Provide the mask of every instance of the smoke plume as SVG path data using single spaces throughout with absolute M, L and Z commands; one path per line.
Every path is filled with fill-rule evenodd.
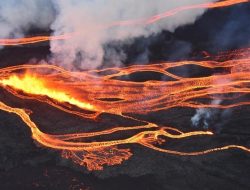
M 192 126 L 196 127 L 200 127 L 204 129 L 213 129 L 214 131 L 219 133 L 222 129 L 223 126 L 227 123 L 229 119 L 228 119 L 232 113 L 232 109 L 225 109 L 207 108 L 200 108 L 196 110 L 196 114 L 191 118 L 191 122 Z M 217 92 L 219 95 L 220 91 L 222 93 L 224 90 L 224 84 L 225 86 L 231 81 L 228 79 L 222 79 L 218 80 L 214 80 L 213 83 L 214 85 L 218 85 L 221 87 L 217 88 Z M 213 97 L 211 97 L 212 101 L 211 100 L 211 105 L 219 105 L 223 103 L 223 98 L 221 99 L 213 99 Z
M 115 25 L 117 26 L 107 27 L 119 21 L 130 20 L 134 20 L 148 18 L 154 15 L 182 6 L 211 2 L 211 0 L 184 0 L 180 1 L 170 0 L 166 2 L 165 0 L 140 0 L 136 1 L 128 0 L 110 0 L 106 1 L 102 0 L 86 0 L 82 1 L 78 0 L 59 0 L 53 1 L 57 12 L 57 16 L 51 27 L 55 35 L 74 33 L 74 38 L 64 41 L 51 41 L 51 51 L 53 54 L 54 62 L 65 67 L 71 68 L 76 66 L 80 68 L 96 68 L 102 64 L 105 52 L 108 52 L 110 62 L 114 59 L 120 65 L 126 57 L 123 52 L 114 49 L 105 51 L 104 46 L 106 44 L 115 41 L 121 41 L 129 44 L 133 38 L 141 36 L 146 37 L 150 35 L 158 33 L 164 30 L 173 31 L 179 26 L 192 23 L 206 10 L 204 9 L 197 9 L 189 11 L 184 11 L 174 16 L 169 17 L 150 25 L 139 25 L 123 26 Z M 142 55 L 142 59 L 146 59 L 148 55 Z
M 72 0 L 2 0 L 0 3 L 0 38 L 17 38 L 22 37 L 28 32 L 33 29 L 41 29 L 46 30 L 51 29 L 54 35 L 68 34 L 72 33 L 74 37 L 69 40 L 61 41 L 51 41 L 51 47 L 52 57 L 51 62 L 69 68 L 95 68 L 99 66 L 103 63 L 104 59 L 114 65 L 121 65 L 126 59 L 126 55 L 122 49 L 112 48 L 106 45 L 114 42 L 127 43 L 132 43 L 133 39 L 137 37 L 147 37 L 159 33 L 164 30 L 173 32 L 178 27 L 187 24 L 193 23 L 198 17 L 204 13 L 205 9 L 196 9 L 183 11 L 173 16 L 165 18 L 153 24 L 148 25 L 142 24 L 122 25 L 116 24 L 120 21 L 131 21 L 150 18 L 155 15 L 183 6 L 212 2 L 216 0 L 184 0 L 180 1 L 170 0 L 166 2 L 165 0 L 140 0 L 136 1 L 128 0 Z M 144 61 L 148 59 L 147 50 L 137 59 Z
M 23 37 L 24 34 L 31 29 L 35 28 L 38 29 L 43 29 L 47 30 L 50 26 L 54 19 L 54 14 L 55 12 L 51 1 L 49 0 L 1 0 L 0 3 L 0 38 L 16 38 Z

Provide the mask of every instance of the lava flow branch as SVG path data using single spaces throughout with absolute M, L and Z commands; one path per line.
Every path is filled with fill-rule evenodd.
M 250 58 L 237 59 L 222 62 L 212 61 L 186 61 L 145 65 L 134 65 L 129 67 L 119 68 L 111 68 L 100 70 L 92 70 L 81 72 L 74 72 L 68 71 L 56 66 L 48 65 L 22 65 L 0 69 L 0 82 L 1 88 L 14 96 L 23 100 L 31 100 L 50 105 L 66 114 L 88 120 L 97 120 L 102 114 L 108 114 L 132 120 L 141 124 L 130 126 L 110 126 L 110 128 L 92 132 L 79 132 L 64 134 L 56 134 L 46 133 L 39 128 L 39 124 L 32 120 L 33 111 L 11 105 L 3 100 L 0 103 L 0 109 L 4 111 L 18 115 L 26 125 L 30 128 L 33 138 L 42 145 L 46 147 L 62 151 L 62 157 L 71 159 L 76 163 L 85 166 L 90 170 L 102 170 L 104 165 L 112 165 L 121 164 L 121 162 L 130 158 L 133 154 L 129 146 L 132 144 L 140 145 L 156 151 L 183 156 L 195 156 L 230 149 L 240 149 L 250 154 L 250 148 L 239 145 L 226 145 L 209 149 L 186 152 L 177 150 L 172 150 L 166 147 L 166 140 L 176 139 L 174 141 L 181 141 L 190 138 L 205 137 L 209 138 L 215 135 L 210 131 L 199 131 L 183 132 L 176 128 L 167 126 L 160 126 L 155 123 L 139 119 L 138 115 L 143 115 L 157 111 L 180 107 L 199 108 L 214 108 L 223 109 L 246 105 L 250 105 L 250 102 L 241 100 L 235 101 L 239 96 L 249 95 L 250 90 L 249 86 L 250 82 Z M 220 68 L 220 74 L 203 77 L 188 78 L 176 75 L 171 71 L 176 68 L 190 65 L 197 66 L 207 69 L 215 69 Z M 147 71 L 161 74 L 172 79 L 165 81 L 150 80 L 143 82 L 138 82 L 122 80 L 123 75 L 124 76 Z M 106 140 L 95 140 L 102 136 L 107 136 L 111 138 L 116 133 L 131 135 L 125 137 Z M 210 104 L 213 99 L 228 100 L 226 104 Z
M 222 1 L 218 1 L 211 3 L 205 3 L 193 5 L 184 6 L 173 9 L 156 15 L 154 15 L 148 18 L 144 18 L 131 20 L 127 20 L 117 21 L 103 25 L 99 26 L 100 30 L 104 30 L 110 28 L 110 27 L 125 26 L 132 26 L 139 25 L 144 26 L 148 25 L 153 24 L 167 18 L 175 15 L 181 12 L 196 9 L 205 9 L 203 8 L 211 9 L 227 7 L 243 3 L 247 3 L 250 1 L 248 0 L 220 0 Z M 23 38 L 11 39 L 0 39 L 0 46 L 10 46 L 23 45 L 56 40 L 66 40 L 78 35 L 76 30 L 74 33 L 65 34 L 56 36 L 36 36 Z

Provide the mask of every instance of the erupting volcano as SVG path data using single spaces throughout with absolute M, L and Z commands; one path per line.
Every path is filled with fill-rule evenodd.
M 111 171 L 110 176 L 114 175 L 120 167 L 119 175 L 129 173 L 129 163 L 133 167 L 133 162 L 148 164 L 150 159 L 159 159 L 157 163 L 166 158 L 167 162 L 184 163 L 196 162 L 195 159 L 202 160 L 198 163 L 211 163 L 210 159 L 226 159 L 225 164 L 235 153 L 241 159 L 249 160 L 250 152 L 249 133 L 240 131 L 236 127 L 224 130 L 224 126 L 229 125 L 235 126 L 234 122 L 240 125 L 245 120 L 239 116 L 245 114 L 247 118 L 250 102 L 250 49 L 248 45 L 231 47 L 224 51 L 213 51 L 201 50 L 203 43 L 199 41 L 194 45 L 185 45 L 194 41 L 183 42 L 187 35 L 191 35 L 193 28 L 187 30 L 192 24 L 183 27 L 175 33 L 175 29 L 182 25 L 177 22 L 166 28 L 162 27 L 168 20 L 175 19 L 179 14 L 197 11 L 195 18 L 191 18 L 187 23 L 191 23 L 205 11 L 210 10 L 214 11 L 231 8 L 235 6 L 249 6 L 249 0 L 224 0 L 220 1 L 193 2 L 188 5 L 178 6 L 162 12 L 154 11 L 125 19 L 126 11 L 118 13 L 120 20 L 116 17 L 95 23 L 91 15 L 86 14 L 86 29 L 93 33 L 86 37 L 86 45 L 76 41 L 83 37 L 82 31 L 77 30 L 80 21 L 66 27 L 61 23 L 76 18 L 67 14 L 63 8 L 70 6 L 65 2 L 52 2 L 55 20 L 51 24 L 50 31 L 44 32 L 32 22 L 27 25 L 35 31 L 17 26 L 11 31 L 0 31 L 0 52 L 1 63 L 5 65 L 0 67 L 0 109 L 2 114 L 20 121 L 29 130 L 38 150 L 52 151 L 49 156 L 61 155 L 57 159 L 67 162 L 67 167 L 73 170 L 72 165 L 79 171 L 96 173 L 101 176 L 103 171 Z M 40 42 L 49 42 L 51 54 L 47 53 L 41 60 L 32 55 L 16 61 L 15 52 L 22 51 L 20 57 L 31 54 L 36 49 L 44 47 L 48 48 L 48 44 Z M 176 55 L 162 58 L 152 53 L 166 51 L 159 42 L 177 51 Z M 102 62 L 90 67 L 82 67 L 82 64 L 94 62 L 100 58 Z M 78 11 L 77 6 L 72 1 L 69 5 Z M 244 187 L 250 187 L 245 181 L 239 183 Z M 176 166 L 163 174 L 179 169 Z M 135 33 L 128 31 L 134 28 L 138 29 Z M 25 35 L 21 32 L 30 30 L 29 34 Z M 92 41 L 88 38 L 96 35 L 91 46 Z M 140 155 L 145 155 L 155 155 L 150 158 Z M 79 185 L 71 189 L 82 189 Z M 169 185 L 165 184 L 160 187 L 164 189 Z M 158 37 L 163 34 L 172 37 Z M 169 29 L 173 33 L 163 33 Z M 50 178 L 46 170 L 44 176 Z M 175 38 L 182 39 L 175 43 Z M 202 164 L 198 168 L 204 170 Z M 149 173 L 146 169 L 141 172 Z M 40 34 L 35 36 L 32 32 Z M 69 53 L 67 58 L 65 51 Z M 109 61 L 113 63 L 105 65 Z M 8 20 L 9 25 L 13 24 Z M 130 42 L 135 38 L 135 42 Z M 97 54 L 92 53 L 96 50 Z

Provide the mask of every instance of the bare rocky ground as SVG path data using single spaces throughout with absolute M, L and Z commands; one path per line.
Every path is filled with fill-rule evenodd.
M 77 166 L 69 160 L 65 160 L 60 157 L 58 152 L 44 148 L 38 145 L 33 141 L 29 130 L 19 118 L 12 114 L 0 112 L 0 142 L 0 185 L 1 189 L 89 189 L 147 189 L 151 190 L 158 189 L 250 189 L 249 179 L 250 169 L 250 155 L 240 150 L 231 150 L 194 157 L 182 157 L 160 153 L 137 145 L 129 146 L 133 151 L 134 155 L 133 157 L 119 166 L 105 167 L 104 171 L 88 172 L 86 168 Z M 212 138 L 194 138 L 178 142 L 170 140 L 167 143 L 168 148 L 189 151 L 226 144 L 240 144 L 250 147 L 249 113 L 250 109 L 246 107 L 233 110 L 233 116 L 222 130 Z M 147 119 L 158 123 L 176 127 L 183 130 L 192 130 L 189 124 L 193 111 L 189 109 L 177 108 L 169 111 L 156 113 L 147 116 Z M 56 128 L 61 127 L 62 132 L 70 123 L 75 124 L 75 121 L 69 121 L 68 118 L 61 117 L 59 112 L 52 110 L 54 113 L 53 120 L 58 117 L 63 118 L 68 125 L 62 126 L 62 120 L 54 123 L 49 119 L 41 124 L 41 130 L 54 132 Z M 49 106 L 37 104 L 38 109 L 43 113 L 45 108 L 49 113 L 51 108 Z M 93 124 L 80 121 L 83 128 Z M 112 123 L 119 123 L 119 120 L 112 119 Z

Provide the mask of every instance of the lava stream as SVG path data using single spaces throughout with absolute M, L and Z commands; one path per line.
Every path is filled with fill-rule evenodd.
M 249 68 L 250 58 L 246 58 L 222 62 L 210 61 L 187 61 L 168 63 L 163 63 L 148 65 L 134 65 L 129 67 L 119 68 L 112 68 L 101 70 L 93 70 L 81 72 L 70 72 L 56 66 L 46 65 L 22 65 L 0 69 L 0 86 L 5 90 L 18 98 L 25 99 L 32 99 L 40 102 L 44 102 L 66 113 L 73 114 L 85 119 L 95 119 L 101 114 L 106 113 L 132 120 L 140 123 L 140 125 L 130 126 L 110 126 L 110 129 L 101 130 L 94 132 L 80 132 L 65 134 L 48 134 L 40 130 L 38 125 L 31 118 L 32 113 L 28 112 L 24 109 L 13 107 L 8 105 L 2 101 L 0 104 L 0 109 L 18 115 L 32 131 L 32 136 L 36 141 L 45 146 L 53 149 L 62 150 L 62 156 L 66 158 L 70 158 L 75 162 L 86 167 L 90 170 L 102 170 L 104 165 L 113 165 L 118 164 L 132 156 L 132 151 L 128 148 L 120 148 L 121 145 L 128 146 L 131 144 L 138 144 L 156 151 L 185 156 L 192 156 L 230 149 L 240 149 L 250 153 L 250 148 L 239 145 L 229 145 L 203 150 L 185 152 L 163 148 L 160 146 L 166 142 L 164 141 L 173 139 L 180 140 L 188 138 L 213 136 L 213 133 L 209 131 L 199 131 L 183 132 L 175 128 L 160 126 L 154 123 L 139 119 L 134 115 L 141 114 L 145 114 L 177 107 L 205 108 L 213 107 L 222 109 L 244 105 L 249 105 L 250 101 L 236 101 L 238 97 L 249 94 L 250 92 L 250 72 Z M 211 69 L 220 68 L 225 71 L 219 74 L 205 77 L 188 78 L 182 77 L 170 72 L 171 68 L 175 68 L 189 65 L 193 65 Z M 143 82 L 125 81 L 118 78 L 127 75 L 144 71 L 150 71 L 165 75 L 173 79 L 168 81 L 159 81 L 151 80 Z M 89 142 L 85 139 L 90 138 L 94 139 L 101 136 L 111 136 L 115 133 L 131 132 L 135 132 L 128 137 L 113 140 L 93 141 Z M 231 100 L 224 104 L 214 105 L 210 103 L 218 94 L 222 100 Z M 235 94 L 238 96 L 224 97 L 225 94 Z M 102 74 L 104 71 L 113 71 L 112 74 Z M 200 99 L 207 99 L 208 101 L 200 101 Z M 86 110 L 92 113 L 85 113 Z

